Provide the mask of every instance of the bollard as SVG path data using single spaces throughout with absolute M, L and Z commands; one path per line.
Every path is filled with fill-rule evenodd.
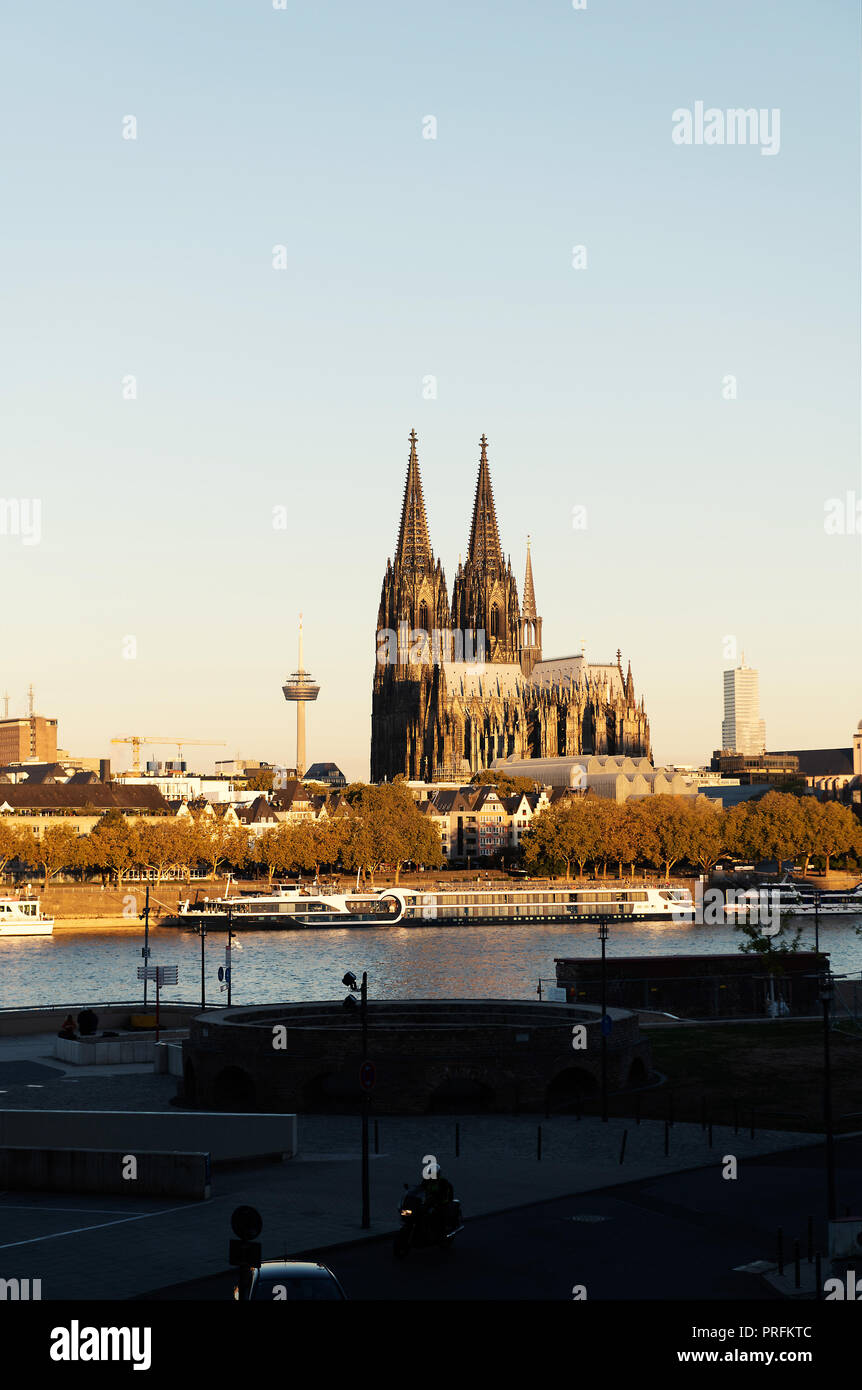
M 455 1156 L 456 1158 L 460 1156 L 460 1127 L 459 1122 L 456 1122 L 455 1127 Z
M 627 1137 L 627 1130 L 623 1130 L 619 1163 L 621 1166 L 624 1162 L 625 1153 Z
M 665 1119 L 664 1128 L 664 1155 L 669 1156 L 669 1122 Z
M 374 1121 L 374 1150 L 375 1154 L 379 1154 L 379 1123 L 376 1118 Z
M 542 1127 L 540 1123 L 537 1128 L 537 1161 L 541 1161 L 542 1155 Z
M 821 1254 L 818 1252 L 815 1259 L 815 1298 L 821 1301 L 823 1296 L 822 1285 L 822 1261 Z
M 794 1286 L 798 1290 L 801 1286 L 800 1253 L 800 1244 L 797 1238 L 794 1242 Z
M 783 1231 L 783 1228 L 779 1227 L 777 1233 L 777 1271 L 780 1276 L 783 1276 L 784 1270 Z
M 813 1216 L 808 1215 L 807 1238 L 807 1261 L 810 1265 L 813 1262 L 814 1250 Z

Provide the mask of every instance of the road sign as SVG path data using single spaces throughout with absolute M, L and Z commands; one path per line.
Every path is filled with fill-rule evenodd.
M 360 1068 L 360 1082 L 361 1088 L 365 1091 L 369 1091 L 373 1089 L 376 1078 L 376 1069 L 374 1064 L 369 1061 L 364 1061 Z
M 159 987 L 178 983 L 178 966 L 152 966 L 148 965 L 137 967 L 137 978 L 141 980 L 155 980 Z
M 606 1014 L 602 1017 L 601 1024 L 601 1031 L 604 1036 L 609 1036 L 612 1031 L 612 1019 Z
M 220 982 L 230 982 L 231 976 L 231 968 L 229 965 L 225 967 L 220 966 L 217 973 L 217 977 Z
M 232 1229 L 240 1241 L 253 1241 L 260 1235 L 263 1224 L 262 1216 L 255 1208 L 249 1205 L 243 1205 L 235 1208 L 230 1218 Z

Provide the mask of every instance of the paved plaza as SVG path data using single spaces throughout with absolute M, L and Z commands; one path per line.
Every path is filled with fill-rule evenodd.
M 299 1156 L 291 1162 L 215 1170 L 212 1198 L 206 1202 L 10 1192 L 0 1194 L 0 1277 L 41 1278 L 43 1298 L 134 1298 L 163 1287 L 213 1277 L 225 1271 L 231 1210 L 244 1202 L 256 1206 L 264 1217 L 263 1250 L 265 1259 L 380 1236 L 395 1229 L 402 1185 L 419 1179 L 424 1158 L 432 1154 L 454 1183 L 468 1219 L 679 1173 L 675 1187 L 682 1191 L 690 1170 L 699 1170 L 701 1199 L 719 1205 L 744 1196 L 752 1159 L 818 1145 L 817 1136 L 780 1132 L 734 1133 L 732 1127 L 715 1127 L 711 1141 L 700 1125 L 677 1123 L 670 1127 L 667 1157 L 664 1122 L 585 1118 L 571 1116 L 377 1117 L 377 1148 L 370 1159 L 371 1227 L 365 1234 L 360 1227 L 360 1121 L 357 1117 L 299 1116 Z M 50 1058 L 50 1039 L 3 1040 L 0 1049 L 0 1105 L 12 1108 L 170 1110 L 177 1082 L 146 1067 L 61 1069 Z M 727 1154 L 739 1160 L 739 1178 L 730 1182 L 721 1175 Z M 538 1127 L 543 1151 L 538 1158 Z

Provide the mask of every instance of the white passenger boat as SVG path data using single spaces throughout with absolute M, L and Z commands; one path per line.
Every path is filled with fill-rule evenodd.
M 782 885 L 783 889 L 792 889 L 796 896 L 790 908 L 794 915 L 807 916 L 862 915 L 862 883 L 847 891 L 819 889 L 808 883 L 794 883 L 789 885 Z
M 452 925 L 522 924 L 636 920 L 684 922 L 694 918 L 694 904 L 689 889 L 672 887 L 662 889 L 628 886 L 565 886 L 558 883 L 521 886 L 470 886 L 431 890 L 392 888 L 369 892 L 331 892 L 311 887 L 280 887 L 270 894 L 248 894 L 181 902 L 177 912 L 162 920 L 160 925 L 192 928 L 250 930 L 332 927 Z
M 0 937 L 13 936 L 44 936 L 53 934 L 54 918 L 44 916 L 40 911 L 40 900 L 31 898 L 0 897 Z
M 794 883 L 786 880 L 774 885 L 765 883 L 759 888 L 744 890 L 727 890 L 725 897 L 725 914 L 728 920 L 746 918 L 750 915 L 755 916 L 766 908 L 773 910 L 778 907 L 783 917 L 797 917 L 862 915 L 862 883 L 851 890 L 843 891 L 817 889 L 808 884 Z

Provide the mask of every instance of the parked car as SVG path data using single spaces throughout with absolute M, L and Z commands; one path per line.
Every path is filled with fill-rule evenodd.
M 345 1301 L 347 1296 L 337 1277 L 323 1264 L 293 1260 L 271 1260 L 262 1262 L 260 1266 L 253 1270 L 247 1293 L 242 1294 L 240 1284 L 234 1285 L 233 1296 L 235 1300 L 268 1301 Z

